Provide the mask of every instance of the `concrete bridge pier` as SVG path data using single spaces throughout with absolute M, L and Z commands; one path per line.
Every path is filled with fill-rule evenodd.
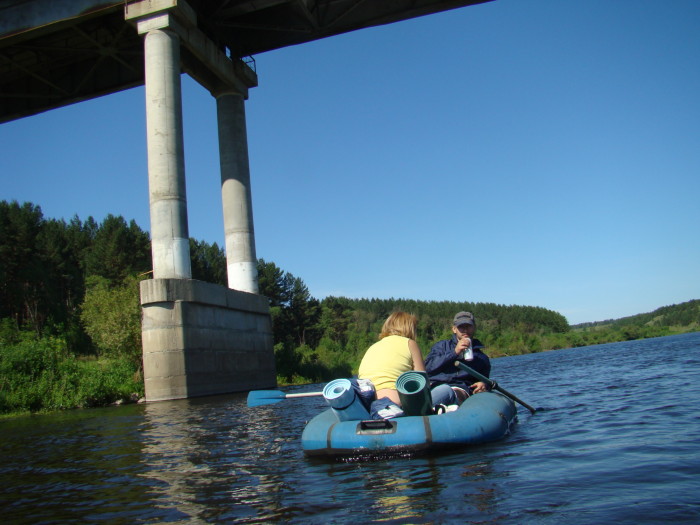
M 252 206 L 244 99 L 240 93 L 233 91 L 226 91 L 217 95 L 217 111 L 221 173 L 221 185 L 227 260 L 228 287 L 256 294 L 258 290 L 257 261 L 255 247 Z
M 156 29 L 146 33 L 144 40 L 145 60 L 145 84 L 148 166 L 151 221 L 151 236 L 153 271 L 154 278 L 191 279 L 191 271 L 187 214 L 185 173 L 182 106 L 180 75 L 180 40 L 177 34 L 169 30 Z
M 144 376 L 147 401 L 166 400 L 274 387 L 276 383 L 272 330 L 268 301 L 258 291 L 244 105 L 248 88 L 257 85 L 257 76 L 243 64 L 229 58 L 197 28 L 195 12 L 182 0 L 143 0 L 126 5 L 125 18 L 133 22 L 144 37 L 149 186 L 154 279 L 141 282 L 142 328 Z M 220 143 L 222 195 L 224 215 L 229 288 L 191 279 L 185 180 L 183 127 L 180 76 L 182 69 L 217 96 Z

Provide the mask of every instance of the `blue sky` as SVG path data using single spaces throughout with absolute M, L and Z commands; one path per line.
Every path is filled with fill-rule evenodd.
M 572 323 L 617 318 L 700 297 L 698 228 L 700 224 L 700 2 L 693 0 L 498 1 L 344 35 L 255 56 L 259 80 L 246 103 L 257 255 L 304 280 L 312 295 L 467 301 L 541 306 L 560 312 Z M 51 218 L 123 216 L 149 230 L 143 88 L 135 89 L 0 125 L 0 199 L 34 202 Z M 215 101 L 202 87 L 183 75 L 187 191 L 190 237 L 223 245 Z

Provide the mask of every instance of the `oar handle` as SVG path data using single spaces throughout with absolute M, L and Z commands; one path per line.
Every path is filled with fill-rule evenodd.
M 472 376 L 489 385 L 490 385 L 491 389 L 496 390 L 500 392 L 529 410 L 533 415 L 537 410 L 518 398 L 501 387 L 494 381 L 481 374 L 464 363 L 455 360 L 455 366 L 467 372 Z
M 285 394 L 284 398 L 298 398 L 303 397 L 322 396 L 324 392 L 304 392 L 306 393 L 301 393 Z

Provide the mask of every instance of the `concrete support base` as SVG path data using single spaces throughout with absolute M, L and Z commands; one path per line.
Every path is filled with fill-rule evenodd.
M 141 282 L 143 358 L 146 401 L 168 400 L 276 387 L 276 381 L 271 320 L 267 299 L 263 296 L 232 290 L 215 284 L 185 279 L 152 279 Z

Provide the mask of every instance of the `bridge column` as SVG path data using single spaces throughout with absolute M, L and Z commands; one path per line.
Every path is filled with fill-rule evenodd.
M 246 124 L 243 94 L 233 91 L 228 91 L 217 95 L 217 116 L 218 120 L 221 182 L 227 264 L 228 288 L 258 294 L 257 261 L 255 247 Z
M 145 390 L 147 402 L 274 387 L 276 383 L 271 317 L 267 298 L 258 295 L 246 133 L 243 103 L 249 88 L 257 85 L 257 74 L 241 60 L 232 60 L 198 28 L 196 14 L 184 0 L 142 0 L 125 3 L 125 16 L 145 38 L 146 97 L 149 181 L 154 278 L 141 282 L 143 365 Z M 180 79 L 181 71 L 185 71 L 218 98 L 222 190 L 230 288 L 191 279 L 185 189 L 182 109 Z
M 177 34 L 167 30 L 157 29 L 146 33 L 144 45 L 145 53 L 145 81 L 147 133 L 152 252 L 154 278 L 191 278 L 186 196 L 182 107 L 180 76 L 180 40 Z

